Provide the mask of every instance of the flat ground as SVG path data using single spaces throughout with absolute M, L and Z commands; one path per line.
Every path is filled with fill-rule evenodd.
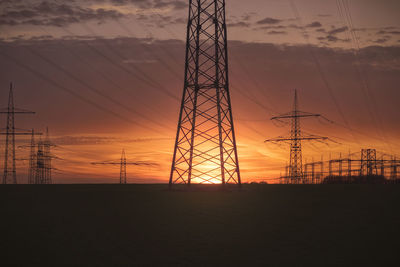
M 242 190 L 219 191 L 215 188 L 194 187 L 192 191 L 167 191 L 167 185 L 50 185 L 46 186 L 24 185 L 0 185 L 0 266 L 119 266 L 145 265 L 256 266 L 400 266 L 400 185 L 244 185 Z

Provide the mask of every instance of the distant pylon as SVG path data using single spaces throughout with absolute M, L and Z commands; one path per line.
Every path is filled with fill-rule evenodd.
M 52 162 L 51 148 L 52 144 L 50 140 L 49 131 L 47 126 L 46 129 L 46 135 L 43 143 L 43 147 L 45 168 L 44 184 L 52 184 L 52 167 L 51 160 Z
M 120 169 L 120 184 L 126 184 L 127 182 L 126 165 L 127 164 L 126 159 L 125 152 L 123 148 L 121 156 Z
M 44 184 L 45 182 L 46 168 L 45 155 L 44 150 L 43 141 L 40 139 L 37 144 L 36 164 L 35 169 L 35 184 Z
M 326 140 L 328 137 L 324 137 L 312 135 L 304 136 L 301 131 L 300 122 L 300 118 L 311 117 L 318 117 L 322 115 L 306 112 L 300 111 L 298 108 L 298 101 L 297 90 L 295 90 L 294 102 L 293 106 L 293 110 L 287 113 L 277 116 L 271 118 L 271 120 L 287 119 L 291 119 L 291 126 L 290 137 L 286 138 L 277 138 L 265 140 L 265 142 L 290 142 L 290 153 L 289 168 L 288 183 L 294 184 L 305 183 L 304 179 L 302 163 L 302 155 L 301 140 Z
M 13 86 L 11 82 L 10 84 L 8 106 L 6 109 L 1 109 L 0 113 L 7 114 L 6 138 L 5 151 L 4 163 L 3 184 L 16 184 L 17 182 L 16 170 L 15 149 L 15 135 L 28 135 L 31 133 L 25 132 L 16 132 L 14 118 L 15 114 L 34 114 L 34 112 L 16 108 L 14 107 Z
M 52 166 L 51 162 L 53 157 L 51 154 L 51 149 L 50 149 L 53 145 L 50 140 L 48 128 L 46 128 L 46 135 L 43 141 L 41 138 L 37 143 L 37 151 L 35 159 L 35 175 L 34 184 L 53 184 L 52 177 Z
M 170 186 L 176 183 L 186 184 L 197 183 L 225 184 L 230 183 L 237 184 L 241 183 L 229 89 L 228 69 L 227 34 L 225 18 L 225 0 L 190 0 L 187 30 L 185 72 L 184 86 L 172 163 L 169 182 Z
M 133 162 L 127 162 L 126 157 L 125 150 L 123 149 L 122 151 L 120 160 L 116 161 L 109 161 L 95 162 L 91 162 L 91 164 L 96 165 L 111 165 L 116 166 L 116 165 L 120 166 L 120 184 L 126 184 L 127 182 L 127 172 L 126 167 L 127 165 L 144 166 L 152 166 L 157 164 L 146 162 L 139 162 L 141 161 Z
M 31 143 L 30 148 L 29 166 L 28 179 L 28 184 L 34 184 L 35 182 L 36 163 L 35 142 L 34 134 L 34 129 L 32 129 Z

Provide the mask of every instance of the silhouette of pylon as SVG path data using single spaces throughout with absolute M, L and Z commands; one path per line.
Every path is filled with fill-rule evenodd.
M 126 161 L 125 151 L 123 148 L 121 156 L 120 169 L 120 184 L 126 184 L 127 182 L 126 166 L 127 162 Z
M 228 183 L 241 184 L 235 135 L 229 89 L 228 68 L 227 35 L 225 17 L 225 1 L 217 0 L 190 0 L 187 32 L 185 71 L 184 86 L 171 170 L 169 184 L 181 183 L 185 184 L 198 183 L 224 184 Z
M 14 117 L 15 117 L 15 114 L 34 114 L 34 112 L 28 111 L 23 109 L 15 108 L 14 103 L 13 89 L 13 85 L 14 84 L 10 83 L 9 96 L 8 103 L 8 107 L 0 110 L 0 113 L 7 114 L 7 120 L 6 133 L 1 133 L 2 135 L 6 135 L 5 155 L 4 160 L 3 184 L 16 184 L 17 182 L 16 170 L 15 147 L 15 135 L 30 135 L 29 131 L 21 132 L 22 131 L 16 132 Z

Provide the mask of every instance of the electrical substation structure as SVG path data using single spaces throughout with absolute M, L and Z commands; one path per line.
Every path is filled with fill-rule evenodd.
M 237 148 L 233 120 L 229 87 L 228 68 L 227 33 L 225 17 L 225 0 L 190 0 L 187 29 L 186 52 L 184 86 L 170 175 L 169 185 L 198 183 L 199 184 L 241 184 Z

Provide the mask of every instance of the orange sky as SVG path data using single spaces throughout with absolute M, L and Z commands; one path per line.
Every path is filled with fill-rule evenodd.
M 128 161 L 147 161 L 157 165 L 151 166 L 128 166 L 128 182 L 167 182 L 169 174 L 183 82 L 184 46 L 186 7 L 180 7 L 178 1 L 163 1 L 169 5 L 156 8 L 150 0 L 148 6 L 116 6 L 107 1 L 83 1 L 81 6 L 87 10 L 101 7 L 116 11 L 124 9 L 125 14 L 118 21 L 109 15 L 85 21 L 81 13 L 81 21 L 58 26 L 30 24 L 23 18 L 7 14 L 7 10 L 17 10 L 17 6 L 10 5 L 3 11 L 2 19 L 17 20 L 18 26 L 1 22 L 1 51 L 0 72 L 0 107 L 7 105 L 8 82 L 14 81 L 16 106 L 36 111 L 37 115 L 16 117 L 16 127 L 41 131 L 48 125 L 54 143 L 59 146 L 52 151 L 60 159 L 54 160 L 56 182 L 117 182 L 119 178 L 119 166 L 93 166 L 90 162 L 119 159 L 121 151 L 125 147 Z M 305 132 L 329 137 L 336 141 L 328 144 L 304 144 L 304 160 L 336 157 L 341 153 L 355 152 L 363 148 L 375 148 L 384 154 L 396 154 L 399 148 L 399 106 L 400 62 L 398 4 L 393 1 L 349 1 L 353 22 L 362 47 L 356 58 L 351 49 L 356 43 L 344 40 L 350 36 L 349 30 L 338 31 L 347 21 L 342 20 L 334 1 L 295 1 L 302 21 L 296 20 L 290 5 L 281 1 L 252 1 L 244 7 L 243 1 L 227 1 L 229 47 L 231 93 L 241 172 L 244 182 L 278 177 L 288 159 L 290 147 L 262 143 L 266 139 L 289 134 L 289 125 L 275 125 L 269 117 L 292 110 L 293 88 L 299 89 L 300 110 L 320 113 L 336 123 L 320 119 L 308 119 L 301 123 Z M 311 47 L 307 47 L 298 25 L 308 25 L 318 20 L 322 27 L 308 27 L 307 32 L 310 36 Z M 20 161 L 18 170 L 20 182 L 26 181 L 27 161 Z M 27 149 L 19 148 L 17 152 L 19 158 L 27 157 Z M 47 17 L 67 18 L 54 11 Z M 159 28 L 160 15 L 167 26 Z M 25 7 L 38 10 L 41 0 L 36 5 Z M 1 125 L 5 125 L 5 116 L 0 116 Z M 364 70 L 361 79 L 356 68 Z M 30 141 L 19 139 L 19 146 Z M 247 26 L 238 26 L 237 22 L 246 22 Z M 4 159 L 0 153 L 1 166 Z M 264 20 L 272 23 L 259 23 Z

